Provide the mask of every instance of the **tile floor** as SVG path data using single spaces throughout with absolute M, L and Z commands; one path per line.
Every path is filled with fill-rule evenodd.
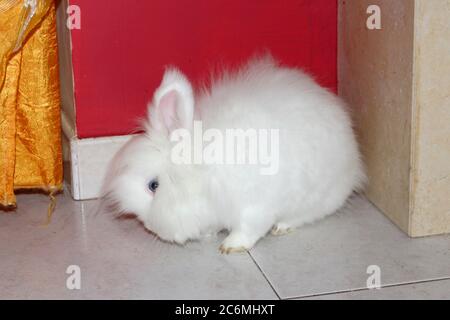
M 58 195 L 56 209 L 50 226 L 44 226 L 48 201 L 45 195 L 27 195 L 18 195 L 19 208 L 16 212 L 0 213 L 0 299 L 184 299 L 425 299 L 450 299 L 450 235 L 410 240 L 364 198 L 355 198 L 349 206 L 336 215 L 282 237 L 267 236 L 250 253 L 221 255 L 217 249 L 225 234 L 203 242 L 191 243 L 184 247 L 159 242 L 134 219 L 114 219 L 108 214 L 95 214 L 98 201 L 75 202 L 67 195 Z M 367 268 L 371 265 L 380 266 L 382 289 L 367 290 Z M 79 265 L 81 273 L 81 290 L 69 290 L 66 286 L 69 265 Z

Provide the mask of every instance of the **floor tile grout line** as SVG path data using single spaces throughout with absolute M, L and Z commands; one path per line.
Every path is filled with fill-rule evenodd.
M 314 294 L 302 296 L 297 296 L 285 298 L 282 299 L 284 300 L 288 300 L 306 298 L 324 296 L 354 292 L 358 292 L 363 291 L 372 290 L 374 289 L 364 288 L 357 288 L 353 289 L 343 290 L 338 291 L 322 293 L 318 294 Z M 414 281 L 401 283 L 391 284 L 384 285 L 379 288 L 382 289 L 403 286 L 426 283 L 444 281 L 450 280 L 450 277 L 446 277 L 444 278 L 440 278 L 425 280 Z
M 341 290 L 332 292 L 328 292 L 324 293 L 313 294 L 301 296 L 296 296 L 284 298 L 281 299 L 284 300 L 292 300 L 308 298 L 317 297 L 322 297 L 327 296 L 347 293 L 354 292 L 358 292 L 367 290 L 371 290 L 370 289 L 364 288 L 357 288 L 355 289 Z
M 277 296 L 278 300 L 282 300 L 282 299 L 276 290 L 271 282 L 265 274 L 264 272 L 252 255 L 250 251 L 247 252 L 249 256 L 258 269 L 261 273 L 266 281 L 268 283 L 272 290 L 275 294 Z
M 363 288 L 357 288 L 355 289 L 350 289 L 324 293 L 315 294 L 300 296 L 296 296 L 284 298 L 281 298 L 281 300 L 289 300 L 309 298 L 316 297 L 321 297 L 333 295 L 337 295 L 347 293 L 373 290 L 375 289 Z M 433 282 L 446 281 L 450 280 L 450 277 L 446 277 L 442 278 L 438 278 L 434 279 L 422 280 L 408 282 L 393 284 L 382 285 L 379 290 L 383 289 L 395 287 L 405 286 L 417 284 L 429 283 Z

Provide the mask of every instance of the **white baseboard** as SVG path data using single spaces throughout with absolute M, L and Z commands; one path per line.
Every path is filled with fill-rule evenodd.
M 102 137 L 96 138 L 79 139 L 75 137 L 70 140 L 70 182 L 66 183 L 70 188 L 72 196 L 75 200 L 82 200 L 91 199 L 99 197 L 102 182 L 108 166 L 109 162 L 115 154 L 133 135 L 127 135 L 125 136 Z
M 79 139 L 76 135 L 74 128 L 74 124 L 68 120 L 63 111 L 62 113 L 63 144 L 64 154 L 64 183 L 75 200 L 84 200 L 98 198 L 100 194 L 101 185 L 109 163 L 114 155 L 133 135 L 129 135 L 105 137 Z

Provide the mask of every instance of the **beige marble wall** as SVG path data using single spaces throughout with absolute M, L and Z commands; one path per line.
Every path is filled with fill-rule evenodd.
M 412 127 L 413 143 L 412 147 L 411 200 L 410 233 L 414 236 L 420 236 L 450 232 L 450 0 L 415 0 L 415 37 L 414 78 L 413 89 L 414 97 L 413 110 L 414 122 Z
M 402 229 L 407 232 L 409 227 L 409 218 L 406 214 L 409 210 L 409 201 L 411 125 L 413 37 L 414 4 L 412 0 L 339 0 L 339 92 L 354 110 L 353 114 L 370 182 L 366 192 L 369 198 Z M 366 29 L 367 9 L 372 4 L 379 5 L 382 13 L 381 18 L 382 30 L 370 30 Z
M 441 233 L 450 231 L 450 195 L 449 100 L 450 76 L 449 31 L 450 17 L 449 0 L 339 0 L 339 93 L 352 107 L 360 143 L 367 167 L 370 182 L 366 192 L 369 199 L 403 230 L 411 236 L 420 236 Z M 381 30 L 369 30 L 366 26 L 369 5 L 378 5 L 381 10 Z
M 76 120 L 74 98 L 74 90 L 72 65 L 71 42 L 70 30 L 66 27 L 67 15 L 67 8 L 69 4 L 69 0 L 61 0 L 57 2 L 57 8 L 56 12 L 57 16 L 57 36 L 58 40 L 59 62 L 60 85 L 61 103 L 61 117 L 63 133 L 62 143 L 63 149 L 63 158 L 66 163 L 70 158 L 70 152 L 69 139 L 76 135 Z
M 70 30 L 66 27 L 67 16 L 66 12 L 68 5 L 68 0 L 59 0 L 57 7 L 57 22 L 59 58 L 61 85 L 61 91 L 62 107 L 65 115 L 71 123 L 75 124 L 75 112 L 73 86 L 72 57 L 71 52 L 71 47 Z

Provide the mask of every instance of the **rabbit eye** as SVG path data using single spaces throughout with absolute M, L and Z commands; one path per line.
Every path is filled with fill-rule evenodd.
M 151 192 L 155 192 L 159 185 L 159 183 L 157 179 L 154 179 L 149 182 L 148 187 Z

